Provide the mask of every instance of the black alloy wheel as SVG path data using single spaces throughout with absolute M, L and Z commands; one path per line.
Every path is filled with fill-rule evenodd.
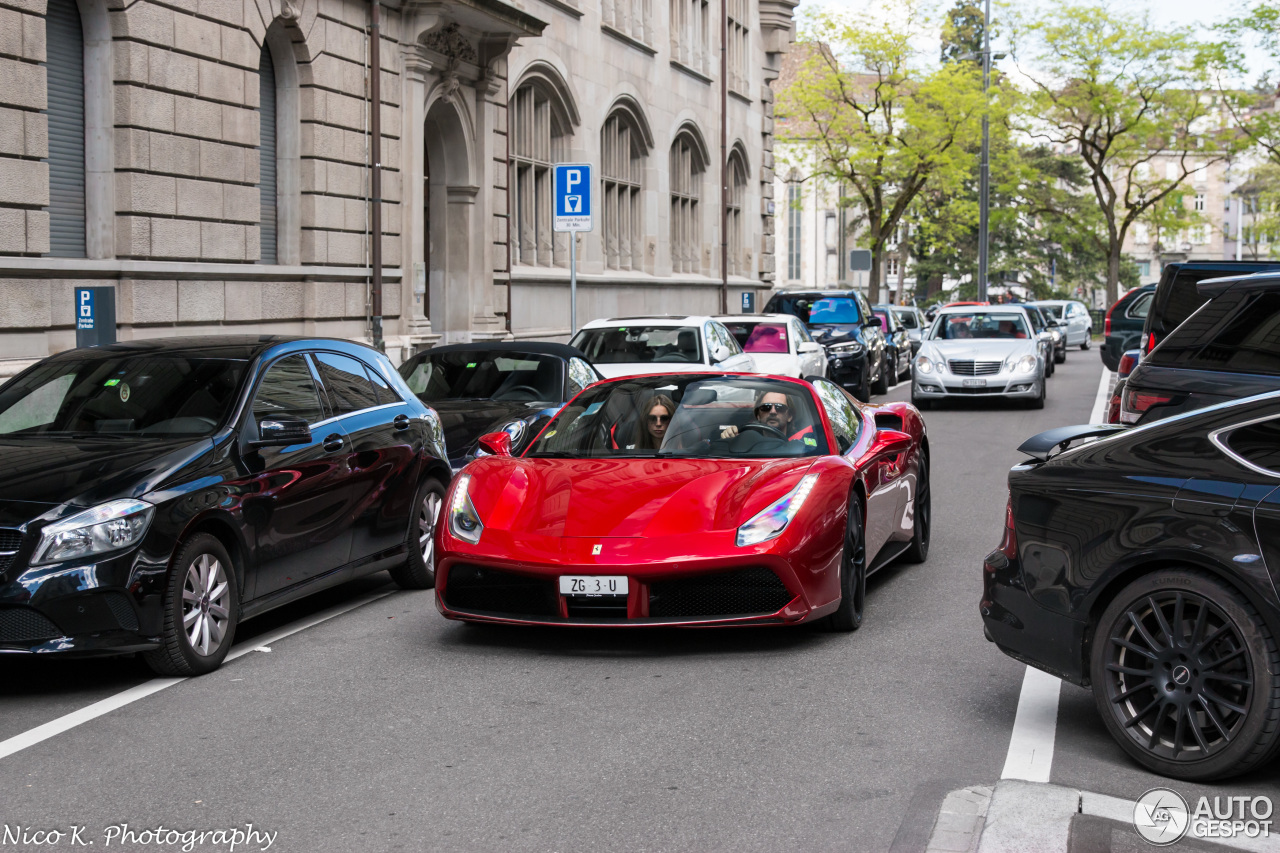
M 838 609 L 827 617 L 827 627 L 836 632 L 849 632 L 857 630 L 862 622 L 866 591 L 866 562 L 862 501 L 858 493 L 852 492 L 849 500 L 839 581 L 841 593 L 841 600 Z
M 1268 760 L 1280 745 L 1280 651 L 1264 621 L 1246 599 L 1213 577 L 1192 570 L 1173 570 L 1148 575 L 1127 586 L 1109 605 L 1095 629 L 1091 659 L 1091 677 L 1096 704 L 1111 734 L 1134 760 L 1158 774 L 1186 780 L 1204 781 L 1239 774 Z
M 435 532 L 442 513 L 445 487 L 433 477 L 424 480 L 415 499 L 413 520 L 410 526 L 407 557 L 404 563 L 389 570 L 392 580 L 403 589 L 428 589 L 434 587 L 435 575 Z
M 161 647 L 144 653 L 145 662 L 157 673 L 168 676 L 188 676 L 204 674 L 218 668 L 225 658 L 232 644 L 239 617 L 239 594 L 238 581 L 232 560 L 220 540 L 208 533 L 199 533 L 179 545 L 171 565 L 165 597 Z
M 871 390 L 870 375 L 871 363 L 869 353 L 865 358 L 858 389 L 854 392 L 854 396 L 863 403 L 869 403 L 871 398 Z
M 922 449 L 919 456 L 915 492 L 913 500 L 913 535 L 910 545 L 903 555 L 904 561 L 917 564 L 925 562 L 928 558 L 931 530 L 931 492 L 929 479 L 928 458 Z

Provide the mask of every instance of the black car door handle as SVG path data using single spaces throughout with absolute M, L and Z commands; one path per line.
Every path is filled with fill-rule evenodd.
M 323 447 L 328 452 L 334 452 L 340 450 L 344 444 L 341 435 L 337 434 L 331 434 L 325 438 Z
M 399 414 L 393 420 L 393 426 L 398 430 L 404 430 L 409 428 L 410 424 L 410 418 L 404 414 Z

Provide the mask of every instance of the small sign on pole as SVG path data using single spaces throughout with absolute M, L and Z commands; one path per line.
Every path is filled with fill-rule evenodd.
M 76 336 L 76 347 L 98 346 L 115 343 L 117 339 L 115 300 L 115 288 L 110 286 L 84 286 L 75 288 Z
M 870 271 L 872 263 L 872 254 L 870 250 L 860 249 L 854 249 L 849 251 L 849 270 L 855 272 Z
M 754 313 L 755 293 L 751 291 L 744 291 L 741 295 L 742 313 L 747 314 Z
M 556 164 L 553 168 L 553 231 L 570 233 L 570 277 L 571 335 L 577 331 L 576 313 L 576 233 L 593 231 L 593 207 L 592 202 L 593 172 L 591 164 Z

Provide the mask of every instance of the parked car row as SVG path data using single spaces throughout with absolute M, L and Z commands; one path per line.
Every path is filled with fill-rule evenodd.
M 981 610 L 987 637 L 1007 653 L 1090 690 L 1111 737 L 1138 763 L 1162 775 L 1201 782 L 1244 773 L 1280 756 L 1280 652 L 1280 596 L 1280 272 L 1243 264 L 1170 264 L 1159 284 L 1130 291 L 1108 311 L 1104 358 L 1113 354 L 1120 375 L 1108 409 L 1111 424 L 1064 427 L 1037 435 L 1018 448 L 1029 457 L 1010 471 L 1005 537 L 984 563 Z

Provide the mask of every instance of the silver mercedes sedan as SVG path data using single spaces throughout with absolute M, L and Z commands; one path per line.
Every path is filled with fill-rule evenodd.
M 1029 408 L 1044 408 L 1046 366 L 1036 333 L 1024 309 L 1016 305 L 958 306 L 941 309 L 925 334 L 919 351 L 913 362 L 912 403 L 922 410 L 934 402 L 951 399 L 1000 398 L 1023 400 Z

